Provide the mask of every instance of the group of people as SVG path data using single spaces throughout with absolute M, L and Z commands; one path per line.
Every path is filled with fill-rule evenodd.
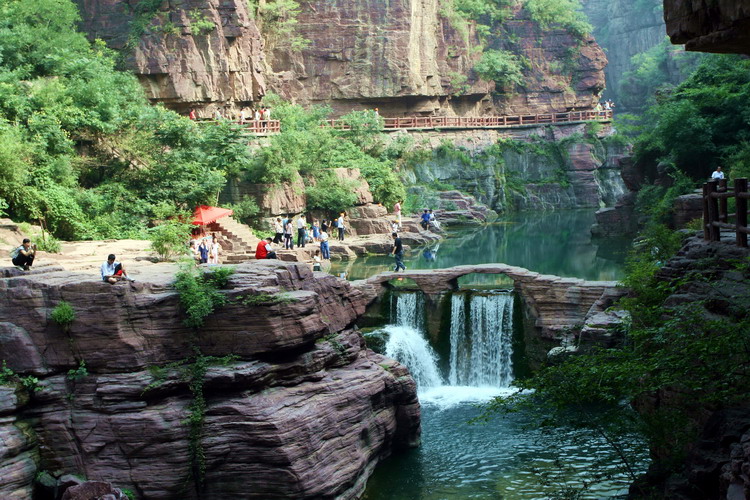
M 219 264 L 219 256 L 221 252 L 221 247 L 215 233 L 206 236 L 205 233 L 195 233 L 189 244 L 191 254 L 198 264 Z
M 607 100 L 602 103 L 603 102 L 598 102 L 595 108 L 595 111 L 613 111 L 615 108 L 615 103 L 611 100 Z

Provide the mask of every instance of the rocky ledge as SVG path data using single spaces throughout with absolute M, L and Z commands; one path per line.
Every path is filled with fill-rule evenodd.
M 0 498 L 30 498 L 35 475 L 73 473 L 94 480 L 103 480 L 132 491 L 138 497 L 158 499 L 229 498 L 357 498 L 376 464 L 400 447 L 417 446 L 420 433 L 419 409 L 414 381 L 404 366 L 368 350 L 353 323 L 365 308 L 365 296 L 348 283 L 295 264 L 271 261 L 237 265 L 223 294 L 227 303 L 211 315 L 197 333 L 184 326 L 171 268 L 152 266 L 148 279 L 112 285 L 93 280 L 91 276 L 60 271 L 0 279 L 0 357 L 17 375 L 9 378 L 19 385 L 0 389 Z M 53 308 L 63 300 L 72 306 L 76 318 L 65 328 L 50 319 Z M 203 402 L 195 394 L 196 381 L 202 384 Z

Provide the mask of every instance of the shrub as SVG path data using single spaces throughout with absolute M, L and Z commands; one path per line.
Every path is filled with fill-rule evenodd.
M 552 26 L 560 26 L 564 28 L 572 34 L 580 38 L 585 36 L 593 30 L 592 26 L 587 22 L 587 18 L 583 12 L 580 0 L 524 0 L 524 6 L 529 12 L 533 20 L 540 24 L 544 30 Z
M 502 50 L 488 50 L 483 53 L 479 62 L 475 65 L 474 69 L 481 78 L 485 80 L 491 80 L 495 82 L 497 87 L 502 88 L 512 85 L 523 86 L 523 75 L 522 66 L 518 56 L 508 51 Z
M 327 173 L 318 178 L 313 185 L 308 186 L 305 191 L 307 200 L 306 205 L 308 209 L 325 211 L 330 212 L 341 212 L 354 205 L 357 200 L 357 196 L 354 190 L 358 187 L 356 182 L 352 181 L 344 181 L 332 173 Z
M 176 256 L 184 254 L 188 251 L 187 243 L 190 238 L 192 224 L 182 221 L 188 218 L 183 214 L 182 219 L 178 218 L 173 218 L 165 221 L 149 230 L 149 237 L 151 241 L 152 248 L 157 254 L 161 260 L 169 260 Z
M 182 322 L 187 326 L 196 329 L 202 327 L 207 317 L 218 307 L 225 303 L 225 297 L 217 291 L 217 286 L 194 266 L 191 264 L 182 266 L 177 274 L 174 285 L 179 295 L 180 304 L 186 315 L 186 319 Z M 216 278 L 219 283 L 224 282 L 226 278 L 225 271 L 221 271 Z
M 67 373 L 68 380 L 73 381 L 78 381 L 88 376 L 89 374 L 88 370 L 87 370 L 85 361 L 81 360 L 78 367 L 74 369 L 70 369 Z
M 75 319 L 76 315 L 74 310 L 68 302 L 64 301 L 60 301 L 51 312 L 51 319 L 61 327 L 66 328 L 70 326 Z

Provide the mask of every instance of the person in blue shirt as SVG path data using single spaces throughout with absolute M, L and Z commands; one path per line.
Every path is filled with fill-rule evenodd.
M 428 228 L 430 221 L 430 215 L 427 209 L 425 209 L 423 214 L 421 216 L 421 220 L 420 225 L 421 223 L 422 228 L 426 230 Z

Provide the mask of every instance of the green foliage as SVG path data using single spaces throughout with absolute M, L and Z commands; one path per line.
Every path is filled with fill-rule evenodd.
M 357 200 L 357 196 L 354 190 L 358 187 L 356 181 L 351 181 L 343 180 L 331 173 L 318 176 L 314 185 L 310 185 L 305 189 L 306 199 L 306 205 L 308 209 L 325 211 L 330 212 L 341 212 L 354 205 Z
M 474 67 L 477 74 L 484 80 L 491 80 L 495 82 L 497 87 L 504 88 L 512 85 L 522 86 L 524 82 L 522 64 L 518 56 L 506 50 L 495 50 L 491 49 L 484 52 L 480 60 Z
M 190 223 L 180 221 L 179 219 L 169 219 L 148 230 L 152 250 L 156 252 L 160 260 L 170 260 L 176 257 L 187 253 L 187 242 L 189 239 L 192 226 Z
M 373 152 L 383 142 L 380 136 L 384 126 L 384 119 L 373 111 L 367 110 L 365 111 L 353 111 L 339 118 L 349 129 L 338 132 L 341 136 L 346 138 L 362 150 L 369 153 Z
M 186 316 L 183 322 L 186 326 L 196 329 L 202 327 L 207 317 L 226 302 L 224 295 L 218 292 L 218 289 L 226 287 L 231 270 L 216 269 L 213 273 L 203 273 L 191 264 L 183 264 L 177 274 L 174 285 L 179 295 L 180 304 Z
M 18 384 L 30 393 L 38 392 L 43 389 L 39 385 L 39 378 L 29 375 L 30 376 L 21 377 L 8 367 L 4 359 L 0 371 L 0 385 L 10 386 Z
M 582 12 L 582 8 L 580 0 L 523 0 L 524 7 L 529 11 L 532 19 L 538 23 L 544 29 L 559 26 L 565 29 L 573 35 L 577 37 L 582 38 L 587 35 L 593 30 L 592 26 L 588 23 L 586 15 Z
M 76 315 L 74 310 L 70 304 L 66 301 L 61 300 L 51 312 L 51 319 L 60 326 L 67 329 L 75 319 Z
M 190 30 L 192 35 L 195 36 L 205 34 L 214 30 L 215 28 L 214 23 L 207 19 L 208 18 L 197 9 L 196 9 L 189 12 L 190 24 Z
M 257 9 L 261 22 L 262 31 L 267 42 L 272 47 L 287 48 L 293 51 L 300 51 L 309 46 L 310 41 L 296 32 L 298 22 L 297 18 L 301 10 L 298 0 L 269 0 L 266 2 L 258 5 Z
M 671 88 L 670 80 L 682 80 L 694 71 L 705 55 L 701 53 L 693 53 L 687 52 L 681 47 L 672 45 L 667 37 L 662 43 L 632 57 L 631 62 L 632 69 L 625 73 L 620 85 L 621 105 L 637 113 L 642 113 L 646 107 L 655 103 L 658 95 L 670 92 Z
M 81 380 L 89 375 L 89 373 L 86 367 L 85 361 L 81 360 L 78 367 L 74 369 L 70 369 L 67 373 L 68 380 L 76 382 Z
M 635 155 L 637 163 L 653 176 L 656 165 L 661 161 L 673 163 L 677 169 L 694 179 L 707 179 L 714 168 L 718 165 L 731 160 L 742 161 L 746 157 L 743 144 L 750 139 L 750 123 L 746 118 L 750 112 L 750 61 L 734 56 L 710 55 L 705 57 L 696 71 L 673 91 L 662 93 L 657 100 L 657 104 L 649 109 L 645 116 L 640 130 L 641 134 L 635 141 Z
M 232 217 L 239 222 L 249 225 L 254 225 L 256 222 L 261 212 L 260 208 L 254 199 L 249 197 L 244 197 L 237 203 L 226 206 L 234 211 Z
M 191 471 L 193 479 L 199 488 L 204 481 L 206 468 L 205 453 L 202 443 L 203 430 L 205 418 L 206 404 L 203 389 L 208 360 L 196 346 L 194 361 L 190 368 L 189 388 L 193 396 L 191 403 L 188 408 L 189 415 L 187 421 L 189 428 L 189 450 L 191 461 Z

